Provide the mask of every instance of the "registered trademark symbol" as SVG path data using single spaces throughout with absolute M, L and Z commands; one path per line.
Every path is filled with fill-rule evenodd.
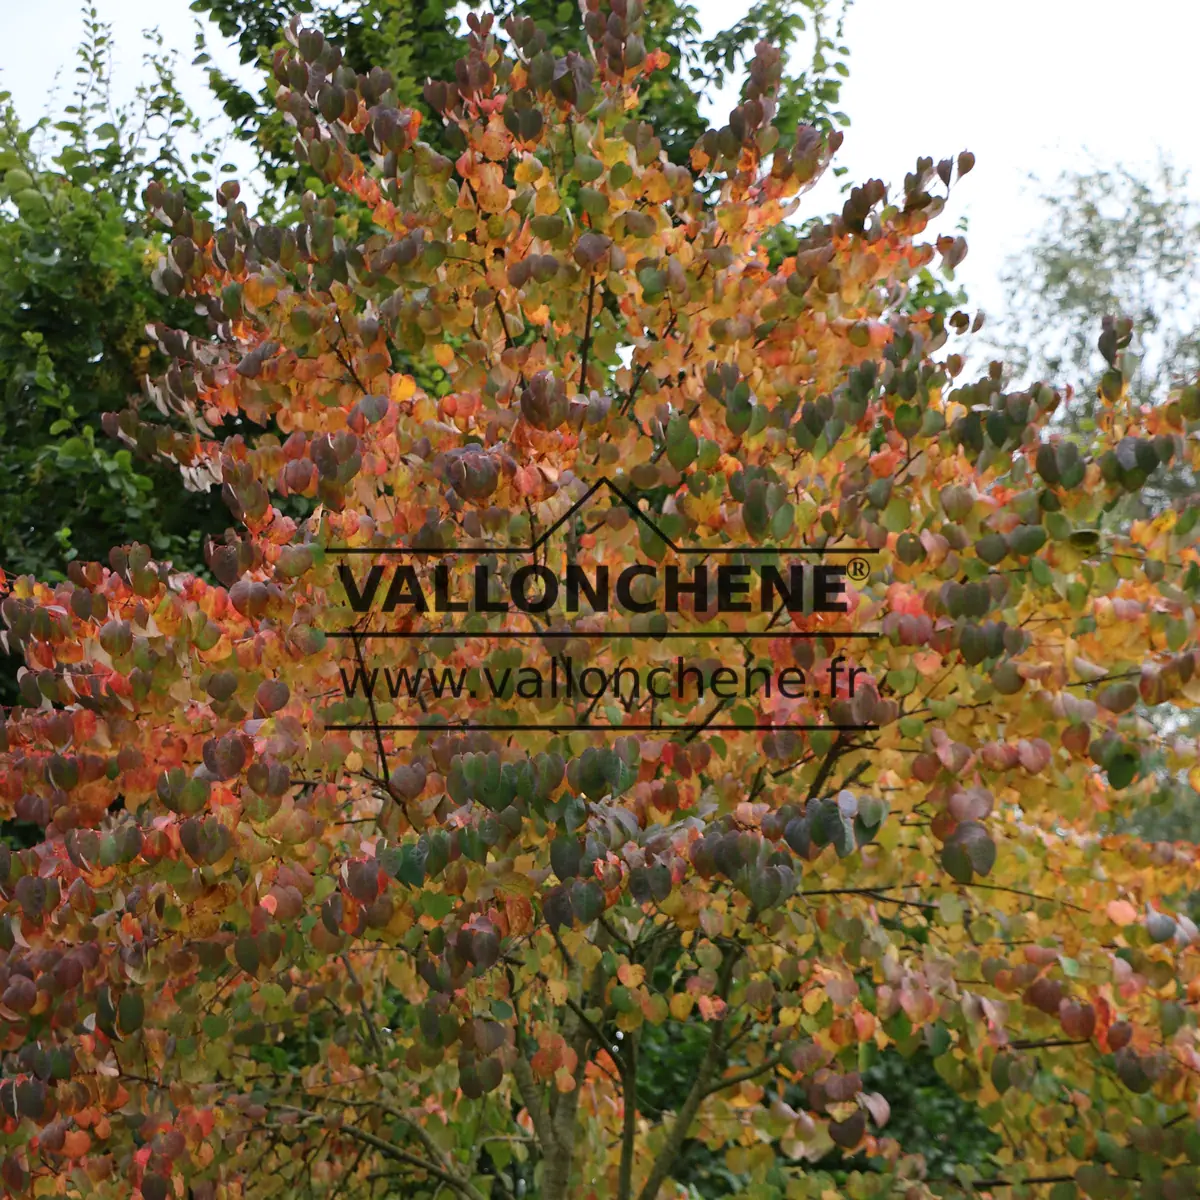
M 860 557 L 856 557 L 849 560 L 847 567 L 847 574 L 850 579 L 856 583 L 860 583 L 864 581 L 869 577 L 870 571 L 870 566 L 866 558 Z

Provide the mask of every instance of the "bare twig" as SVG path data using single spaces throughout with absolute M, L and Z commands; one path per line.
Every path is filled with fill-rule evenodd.
M 351 981 L 359 992 L 359 1002 L 360 1010 L 367 1027 L 373 1045 L 379 1058 L 380 1066 L 384 1065 L 385 1051 L 382 1041 L 366 1002 L 361 984 L 347 954 L 342 954 L 341 959 L 350 977 Z

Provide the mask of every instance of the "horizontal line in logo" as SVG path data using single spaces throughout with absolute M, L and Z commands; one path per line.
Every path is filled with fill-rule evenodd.
M 832 630 L 817 632 L 739 632 L 735 631 L 654 633 L 623 630 L 585 631 L 467 631 L 405 632 L 395 631 L 352 630 L 348 631 L 325 631 L 325 637 L 345 639 L 374 638 L 408 640 L 446 640 L 476 638 L 503 640 L 525 640 L 529 639 L 566 640 L 577 638 L 622 638 L 656 640 L 723 640 L 756 639 L 810 640 L 821 638 L 875 639 L 884 636 L 881 632 Z
M 325 553 L 346 555 L 377 554 L 386 555 L 403 554 L 439 556 L 444 555 L 530 554 L 540 550 L 542 546 L 508 546 L 429 548 L 405 547 L 364 547 L 330 546 L 325 548 Z M 880 550 L 869 548 L 835 547 L 820 548 L 799 546 L 785 547 L 734 547 L 674 547 L 678 553 L 697 555 L 730 555 L 737 554 L 760 555 L 786 554 L 795 555 L 838 555 L 862 556 L 879 554 Z
M 365 724 L 332 724 L 324 726 L 327 731 L 436 731 L 449 732 L 490 731 L 507 732 L 530 731 L 572 731 L 619 732 L 623 730 L 681 732 L 706 731 L 725 731 L 736 732 L 759 731 L 773 732 L 794 731 L 859 732 L 878 730 L 877 724 L 786 724 L 782 725 L 760 724 L 751 725 L 698 723 L 692 724 L 657 724 L 633 726 L 607 726 L 583 723 L 521 724 L 485 724 L 463 723 L 433 724 Z

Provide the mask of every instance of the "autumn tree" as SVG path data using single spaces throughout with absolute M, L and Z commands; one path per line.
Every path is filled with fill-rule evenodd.
M 685 162 L 693 144 L 708 126 L 700 110 L 704 96 L 738 75 L 761 38 L 769 41 L 791 62 L 777 85 L 777 123 L 790 132 L 801 122 L 829 130 L 849 123 L 837 106 L 850 52 L 842 36 L 847 0 L 760 0 L 736 21 L 705 37 L 694 5 L 678 0 L 651 0 L 641 33 L 646 51 L 669 55 L 670 67 L 642 80 L 638 96 L 640 118 L 650 122 L 672 161 Z M 274 0 L 194 0 L 193 5 L 237 45 L 242 64 L 269 63 L 293 13 L 302 12 L 307 25 L 338 45 L 346 65 L 361 73 L 376 67 L 389 71 L 398 103 L 432 115 L 422 91 L 426 80 L 452 76 L 461 48 L 461 23 L 453 4 L 440 0 L 354 0 L 350 3 L 308 0 L 296 5 Z M 320 192 L 327 181 L 292 153 L 290 125 L 271 100 L 278 83 L 271 77 L 257 96 L 215 67 L 205 49 L 196 60 L 208 68 L 210 88 L 242 138 L 254 144 L 264 174 L 281 193 L 270 198 L 285 205 L 310 187 Z M 570 0 L 530 0 L 520 6 L 521 18 L 534 21 L 557 57 L 587 50 L 588 38 L 578 5 Z M 436 149 L 456 155 L 462 148 L 456 123 L 432 122 L 423 135 Z
M 435 151 L 383 71 L 350 71 L 320 32 L 295 27 L 274 68 L 299 155 L 332 186 L 290 229 L 253 222 L 233 185 L 222 185 L 220 229 L 158 184 L 144 198 L 172 238 L 157 280 L 207 316 L 205 336 L 154 329 L 171 366 L 108 429 L 178 465 L 191 487 L 219 486 L 236 526 L 208 550 L 217 585 L 169 569 L 136 543 L 54 585 L 16 578 L 0 609 L 27 666 L 0 742 L 2 812 L 40 829 L 32 848 L 0 853 L 4 1183 L 11 1193 L 114 1197 L 311 1195 L 646 1200 L 678 1193 L 690 1146 L 716 1148 L 748 1197 L 975 1195 L 1053 1187 L 1055 1197 L 1193 1196 L 1197 1186 L 1197 928 L 1176 903 L 1196 873 L 1196 848 L 1098 832 L 1163 769 L 1195 772 L 1195 743 L 1162 736 L 1135 708 L 1196 702 L 1197 506 L 1124 527 L 1109 516 L 1166 464 L 1196 460 L 1200 405 L 1194 386 L 1150 407 L 1123 388 L 1120 337 L 1106 337 L 1095 444 L 1082 449 L 1050 428 L 1060 393 L 962 377 L 968 314 L 912 307 L 907 289 L 955 239 L 923 240 L 971 158 L 919 163 L 897 198 L 870 180 L 774 265 L 762 244 L 828 162 L 839 138 L 806 127 L 782 141 L 771 123 L 781 60 L 759 44 L 741 104 L 679 164 L 629 111 L 666 56 L 646 51 L 637 0 L 588 2 L 589 53 L 552 54 L 534 22 L 475 17 L 453 79 L 428 86 L 424 101 L 465 147 L 455 160 Z M 919 1049 L 996 1137 L 986 1172 L 906 1155 L 864 1074 L 882 1051 Z M 675 1089 L 655 1074 L 656 1046 L 699 1046 L 694 1072 Z M 438 363 L 452 384 L 431 396 L 397 362 Z

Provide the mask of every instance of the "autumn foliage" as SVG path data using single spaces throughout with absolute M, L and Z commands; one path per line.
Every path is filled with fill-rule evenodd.
M 37 829 L 28 849 L 0 849 L 0 1177 L 10 1193 L 88 1197 L 413 1196 L 633 1199 L 675 1196 L 685 1141 L 721 1150 L 755 1197 L 828 1196 L 838 1149 L 851 1195 L 989 1193 L 1034 1180 L 1096 1198 L 1196 1194 L 1200 944 L 1181 900 L 1197 878 L 1196 849 L 1115 834 L 1117 816 L 1194 768 L 1195 743 L 1171 735 L 1170 715 L 1198 701 L 1196 508 L 1128 522 L 1121 515 L 1163 464 L 1199 464 L 1200 394 L 1188 387 L 1154 410 L 1129 400 L 1121 368 L 1128 330 L 1114 321 L 1100 339 L 1108 364 L 1095 436 L 1067 440 L 1051 423 L 1064 397 L 1046 383 L 1006 393 L 999 372 L 965 381 L 969 317 L 914 306 L 908 284 L 935 257 L 962 258 L 961 239 L 921 240 L 971 158 L 920 163 L 897 199 L 872 180 L 782 259 L 769 236 L 828 162 L 838 138 L 805 128 L 782 140 L 771 124 L 778 57 L 760 45 L 740 105 L 676 167 L 636 112 L 637 90 L 667 57 L 643 50 L 639 0 L 587 0 L 593 56 L 556 59 L 529 21 L 476 19 L 454 79 L 425 89 L 460 156 L 435 153 L 381 72 L 349 73 L 321 35 L 297 27 L 274 69 L 302 162 L 323 181 L 286 228 L 257 223 L 226 183 L 219 228 L 154 184 L 145 201 L 173 233 L 157 282 L 207 315 L 208 337 L 152 330 L 173 365 L 109 429 L 144 453 L 175 461 L 191 488 L 220 487 L 236 527 L 209 550 L 212 584 L 126 546 L 57 587 L 12 579 L 2 606 L 9 645 L 23 652 L 22 703 L 0 725 L 0 815 Z M 847 585 L 848 613 L 728 613 L 700 601 L 664 615 L 646 575 L 643 611 L 355 611 L 345 585 L 405 564 L 431 597 L 438 563 L 468 581 L 479 564 L 505 580 L 520 566 L 715 565 L 774 545 L 835 565 L 869 550 L 870 577 Z M 993 1176 L 938 1179 L 888 1136 L 888 1105 L 861 1078 L 881 1050 L 919 1046 L 1002 1138 Z M 708 665 L 799 667 L 819 686 L 787 696 L 557 698 L 482 683 L 537 661 L 649 668 L 682 656 Z M 648 1026 L 705 1039 L 694 1077 L 670 1112 L 638 1106 L 655 1066 L 638 1049 Z M 347 677 L 466 670 L 462 694 L 347 694 Z M 828 677 L 838 655 L 862 668 L 854 694 Z

